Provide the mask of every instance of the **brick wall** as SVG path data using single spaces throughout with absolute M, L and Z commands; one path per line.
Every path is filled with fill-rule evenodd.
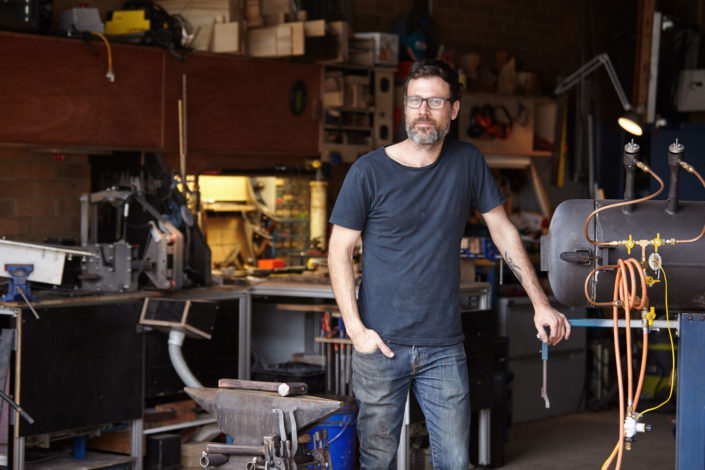
M 10 240 L 34 242 L 42 242 L 48 237 L 63 237 L 80 239 L 80 194 L 90 192 L 90 168 L 87 155 L 75 155 L 63 154 L 56 156 L 49 153 L 33 152 L 24 148 L 0 148 L 0 235 Z

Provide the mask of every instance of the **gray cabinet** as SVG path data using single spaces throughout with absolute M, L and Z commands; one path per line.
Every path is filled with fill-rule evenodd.
M 505 297 L 498 299 L 498 321 L 499 335 L 508 337 L 508 367 L 511 377 L 509 385 L 510 391 L 510 416 L 513 423 L 528 421 L 581 411 L 584 399 L 583 393 L 585 385 L 586 363 L 586 328 L 572 328 L 570 339 L 549 347 L 548 362 L 548 393 L 551 407 L 547 409 L 540 395 L 542 379 L 541 342 L 537 337 L 533 321 L 534 311 L 529 299 L 525 297 Z M 552 305 L 569 318 L 586 318 L 586 308 L 567 308 L 551 299 Z

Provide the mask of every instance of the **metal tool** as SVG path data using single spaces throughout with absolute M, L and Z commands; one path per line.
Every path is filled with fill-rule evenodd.
M 548 344 L 542 341 L 541 353 L 542 365 L 542 384 L 540 397 L 545 400 L 545 407 L 546 409 L 550 408 L 550 402 L 548 397 L 547 388 L 547 373 L 548 351 Z M 537 333 L 537 338 L 541 339 L 540 337 Z
M 201 465 L 227 461 L 223 468 L 241 470 L 296 470 L 297 465 L 301 468 L 331 468 L 327 440 L 314 439 L 314 451 L 299 449 L 297 443 L 300 432 L 309 429 L 340 409 L 344 404 L 340 401 L 316 397 L 310 395 L 283 397 L 273 392 L 237 389 L 186 387 L 185 391 L 203 408 L 215 417 L 223 432 L 236 439 L 238 443 L 208 445 L 201 459 Z
M 259 381 L 254 381 L 237 379 L 221 378 L 218 382 L 218 388 L 253 390 L 276 392 L 281 396 L 289 396 L 306 394 L 308 391 L 308 384 L 301 382 L 289 382 L 287 383 Z
M 29 243 L 0 239 L 0 259 L 2 263 L 0 270 L 0 277 L 9 277 L 7 294 L 2 297 L 2 301 L 30 301 L 34 300 L 30 287 L 30 281 L 58 285 L 62 283 L 63 272 L 66 258 L 71 259 L 72 256 L 79 256 L 83 258 L 89 258 L 95 255 L 89 251 L 52 245 Z
M 550 403 L 547 391 L 547 373 L 548 351 L 548 345 L 542 342 L 542 383 L 541 396 L 545 402 L 545 408 L 550 408 Z

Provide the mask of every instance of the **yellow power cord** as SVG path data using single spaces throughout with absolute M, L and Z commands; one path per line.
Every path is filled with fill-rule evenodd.
M 115 80 L 115 76 L 113 71 L 111 47 L 106 37 L 102 34 L 94 31 L 90 31 L 90 34 L 94 35 L 100 38 L 105 44 L 107 51 L 108 64 L 108 68 L 106 73 L 106 77 L 112 82 L 116 81 Z
M 672 358 L 672 366 L 669 396 L 665 401 L 658 405 L 642 412 L 637 415 L 636 420 L 638 421 L 645 413 L 653 411 L 661 407 L 670 401 L 673 392 L 674 384 L 675 362 L 675 356 L 674 345 L 671 332 L 669 319 L 668 302 L 667 292 L 668 290 L 667 278 L 662 266 L 659 263 L 659 268 L 663 274 L 664 278 L 665 296 L 665 306 L 667 325 L 667 331 L 668 329 Z
M 661 264 L 659 264 L 659 270 L 663 273 L 665 293 L 664 298 L 668 333 L 669 333 L 670 344 L 671 348 L 672 360 L 671 382 L 669 396 L 663 403 L 639 413 L 635 419 L 638 421 L 645 413 L 653 411 L 668 403 L 672 397 L 674 383 L 675 357 L 674 346 L 670 326 L 668 307 L 668 295 L 667 297 L 668 287 L 666 274 Z M 602 465 L 601 470 L 605 470 L 607 466 L 607 462 L 610 462 L 617 451 L 621 442 L 618 442 L 611 453 Z

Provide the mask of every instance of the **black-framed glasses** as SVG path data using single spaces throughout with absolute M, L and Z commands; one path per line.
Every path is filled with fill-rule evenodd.
M 416 109 L 420 108 L 423 103 L 426 102 L 428 107 L 435 110 L 444 108 L 446 102 L 450 102 L 453 101 L 449 98 L 437 97 L 433 97 L 423 98 L 416 96 L 405 96 L 405 100 L 406 106 L 412 109 Z

